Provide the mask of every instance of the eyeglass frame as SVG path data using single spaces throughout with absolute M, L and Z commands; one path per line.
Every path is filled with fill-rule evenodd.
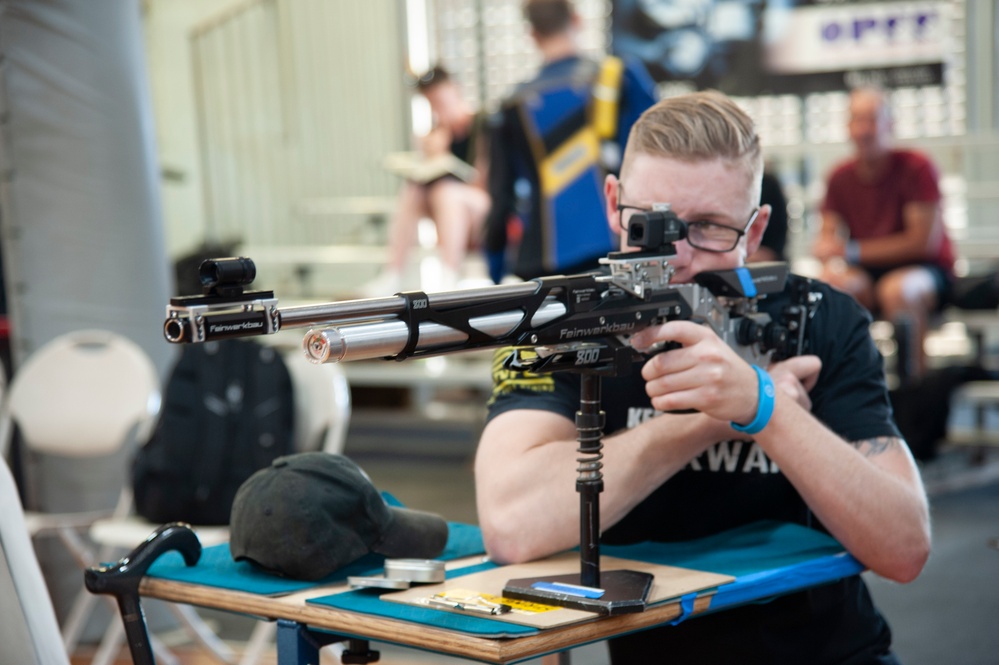
M 722 250 L 702 247 L 691 241 L 689 237 L 685 238 L 690 246 L 703 251 L 714 253 L 726 253 L 732 251 L 737 247 L 739 242 L 746 234 L 759 215 L 761 209 L 758 205 L 752 212 L 743 229 L 708 221 L 700 221 L 690 222 L 680 219 L 689 227 L 693 225 L 702 226 L 711 226 L 724 228 L 738 233 L 729 249 Z M 644 213 L 656 212 L 656 208 L 648 208 L 618 203 L 616 207 L 619 215 L 618 225 L 626 234 L 629 230 L 624 223 L 622 213 L 626 210 L 632 210 Z M 617 194 L 620 201 L 620 186 Z

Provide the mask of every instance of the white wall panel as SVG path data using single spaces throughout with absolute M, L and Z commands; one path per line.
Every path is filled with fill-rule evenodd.
M 381 165 L 386 154 L 408 148 L 408 94 L 404 87 L 403 13 L 399 2 L 346 3 L 323 0 L 261 0 L 243 3 L 220 19 L 209 21 L 193 29 L 191 37 L 205 210 L 205 237 L 210 240 L 240 239 L 249 245 L 276 244 L 324 244 L 350 241 L 352 234 L 366 232 L 367 210 L 384 209 L 399 184 Z

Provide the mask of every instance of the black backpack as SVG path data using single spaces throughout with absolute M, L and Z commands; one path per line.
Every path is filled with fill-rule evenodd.
M 202 525 L 228 525 L 233 499 L 238 488 L 253 472 L 270 464 L 276 457 L 294 452 L 294 406 L 291 376 L 279 351 L 248 339 L 185 345 L 166 385 L 160 418 L 150 439 L 138 452 L 133 462 L 132 477 L 135 505 L 138 514 L 154 522 L 182 521 Z

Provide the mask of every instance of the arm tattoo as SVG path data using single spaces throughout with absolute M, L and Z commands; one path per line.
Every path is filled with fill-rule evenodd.
M 849 442 L 866 457 L 874 457 L 902 444 L 902 440 L 897 437 L 887 436 L 882 436 L 873 438 Z

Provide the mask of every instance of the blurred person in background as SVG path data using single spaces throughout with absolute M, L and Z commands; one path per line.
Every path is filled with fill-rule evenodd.
M 486 251 L 492 279 L 497 282 L 510 273 L 523 280 L 551 274 L 572 274 L 596 268 L 598 260 L 616 247 L 606 222 L 602 187 L 605 174 L 617 172 L 630 128 L 641 113 L 655 101 L 654 84 L 640 62 L 609 56 L 600 61 L 581 56 L 578 40 L 582 21 L 569 0 L 527 0 L 522 7 L 533 40 L 543 59 L 542 69 L 530 80 L 519 85 L 503 103 L 492 124 L 489 191 L 493 203 L 486 224 Z
M 434 291 L 457 288 L 468 251 L 480 245 L 484 219 L 490 205 L 485 186 L 486 153 L 485 116 L 476 112 L 463 95 L 458 84 L 446 69 L 438 64 L 414 80 L 414 88 L 429 104 L 433 118 L 432 129 L 419 140 L 419 154 L 415 161 L 409 160 L 392 169 L 405 178 L 389 228 L 389 260 L 381 274 L 364 287 L 364 296 L 390 295 L 404 288 L 420 288 L 419 284 L 403 285 L 404 274 L 411 251 L 417 243 L 418 226 L 421 219 L 428 218 L 434 222 L 437 234 L 437 246 L 441 267 L 441 278 Z
M 813 247 L 813 255 L 823 262 L 822 279 L 853 296 L 875 316 L 891 322 L 908 333 L 897 341 L 906 346 L 911 366 L 898 369 L 903 376 L 920 376 L 925 368 L 923 343 L 929 315 L 946 301 L 953 282 L 955 254 L 942 217 L 938 170 L 927 156 L 914 150 L 893 148 L 892 118 L 884 91 L 867 87 L 854 90 L 850 95 L 848 132 L 855 149 L 854 156 L 836 167 L 830 175 L 822 211 L 822 226 Z

